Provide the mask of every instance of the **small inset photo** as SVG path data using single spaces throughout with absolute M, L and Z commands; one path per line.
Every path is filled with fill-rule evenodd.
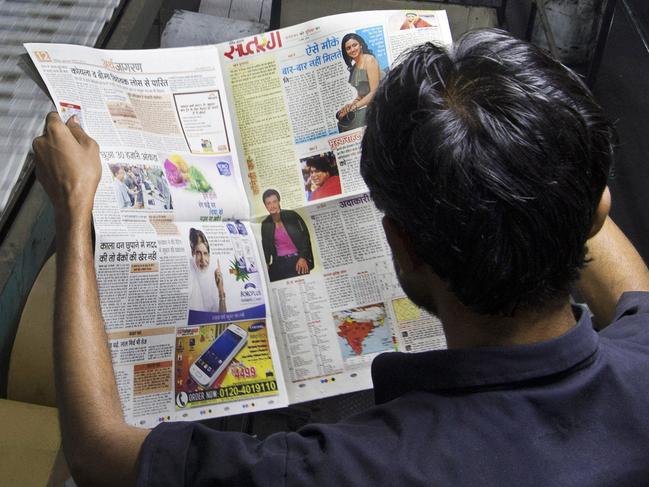
M 342 193 L 341 185 L 337 163 L 334 153 L 330 151 L 324 153 L 307 157 L 300 160 L 305 187 L 306 201 L 313 201 L 338 195 Z
M 66 123 L 72 116 L 76 116 L 78 122 L 81 127 L 85 129 L 85 126 L 83 118 L 82 110 L 80 105 L 73 103 L 63 102 L 59 102 L 60 111 L 61 113 L 63 122 Z
M 314 269 L 315 264 L 309 229 L 304 219 L 304 215 L 292 210 L 281 210 L 281 195 L 276 189 L 268 188 L 262 195 L 263 202 L 269 215 L 262 220 L 261 227 L 262 245 L 270 281 L 272 282 L 308 274 Z
M 403 17 L 403 21 L 400 27 L 400 30 L 404 30 L 420 28 L 426 28 L 433 27 L 434 18 L 431 20 L 421 15 L 417 12 L 406 12 Z
M 271 356 L 267 326 L 264 319 L 212 324 L 177 329 L 175 360 L 175 382 L 176 410 L 235 401 L 244 399 L 249 400 L 278 394 L 276 374 Z
M 345 361 L 359 357 L 387 351 L 393 349 L 392 335 L 389 323 L 386 323 L 386 312 L 383 302 L 334 312 L 333 318 L 341 352 Z
M 118 207 L 122 209 L 145 209 L 159 211 L 173 210 L 171 195 L 167 181 L 160 167 L 156 166 L 124 164 L 108 164 L 113 177 L 113 185 Z

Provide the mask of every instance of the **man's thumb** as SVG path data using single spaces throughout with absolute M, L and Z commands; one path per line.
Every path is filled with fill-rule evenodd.
M 66 125 L 70 131 L 77 141 L 82 145 L 86 145 L 92 141 L 92 140 L 85 132 L 79 123 L 78 118 L 76 115 L 71 116 L 66 123 Z

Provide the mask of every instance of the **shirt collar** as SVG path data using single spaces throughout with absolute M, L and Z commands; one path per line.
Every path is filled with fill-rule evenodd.
M 556 338 L 538 343 L 518 346 L 441 350 L 418 353 L 388 353 L 380 355 L 372 363 L 372 373 L 376 403 L 380 404 L 412 391 L 454 390 L 508 384 L 545 377 L 567 371 L 589 358 L 596 352 L 599 339 L 598 334 L 594 331 L 588 310 L 585 306 L 574 306 L 573 310 L 578 318 L 577 324 L 564 334 Z

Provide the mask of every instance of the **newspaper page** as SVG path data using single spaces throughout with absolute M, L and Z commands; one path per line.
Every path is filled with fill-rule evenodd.
M 236 120 L 234 138 L 242 149 L 244 185 L 250 202 L 253 226 L 268 271 L 270 299 L 291 402 L 371 388 L 370 366 L 374 356 L 386 351 L 422 351 L 446 346 L 440 322 L 408 300 L 395 278 L 390 251 L 382 231 L 381 217 L 371 201 L 358 169 L 367 107 L 377 86 L 400 53 L 426 41 L 449 44 L 452 40 L 445 11 L 379 11 L 351 13 L 328 17 L 281 30 L 218 45 L 229 99 Z
M 451 43 L 447 17 L 442 11 L 415 12 L 383 11 L 339 15 L 220 45 L 146 51 L 104 51 L 69 45 L 33 44 L 25 45 L 64 120 L 75 114 L 86 131 L 100 143 L 103 169 L 93 212 L 96 234 L 95 262 L 102 309 L 125 418 L 131 424 L 148 428 L 162 421 L 198 419 L 260 410 L 371 387 L 370 366 L 375 355 L 387 351 L 421 351 L 445 346 L 440 323 L 409 301 L 395 278 L 390 252 L 381 228 L 381 216 L 372 203 L 358 170 L 366 109 L 379 82 L 401 51 L 426 41 Z
M 85 130 L 99 142 L 103 171 L 95 199 L 93 215 L 96 233 L 95 264 L 102 310 L 125 419 L 135 426 L 151 427 L 162 421 L 202 419 L 284 406 L 288 401 L 267 299 L 268 295 L 260 253 L 248 221 L 250 211 L 242 180 L 238 150 L 233 142 L 233 128 L 216 46 L 146 51 L 102 51 L 78 46 L 29 44 L 27 49 L 44 80 L 64 121 L 75 114 Z

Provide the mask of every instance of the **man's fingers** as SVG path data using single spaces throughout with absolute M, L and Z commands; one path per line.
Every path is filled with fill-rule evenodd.
M 90 144 L 94 143 L 94 140 L 88 136 L 78 122 L 77 117 L 73 116 L 67 121 L 66 125 L 79 144 L 86 146 Z
M 62 124 L 62 121 L 59 115 L 56 111 L 52 111 L 47 114 L 46 118 L 46 122 L 45 126 L 46 130 L 51 127 L 55 126 L 58 124 Z
M 44 136 L 41 136 L 34 138 L 32 144 L 32 150 L 37 157 L 39 152 L 40 148 L 39 146 L 42 144 L 43 140 L 42 140 Z
M 44 136 L 51 135 L 60 134 L 62 130 L 66 130 L 63 123 L 57 112 L 50 112 L 46 117 L 46 121 L 44 129 Z
M 50 112 L 46 118 L 45 130 L 44 134 L 54 136 L 65 136 L 64 133 L 69 131 L 79 144 L 86 147 L 96 143 L 93 139 L 87 135 L 78 122 L 77 117 L 73 116 L 64 124 L 57 112 Z
M 48 145 L 46 135 L 41 136 L 37 137 L 33 140 L 32 145 L 32 150 L 35 156 L 35 160 L 37 167 L 41 161 L 42 162 L 45 149 Z

